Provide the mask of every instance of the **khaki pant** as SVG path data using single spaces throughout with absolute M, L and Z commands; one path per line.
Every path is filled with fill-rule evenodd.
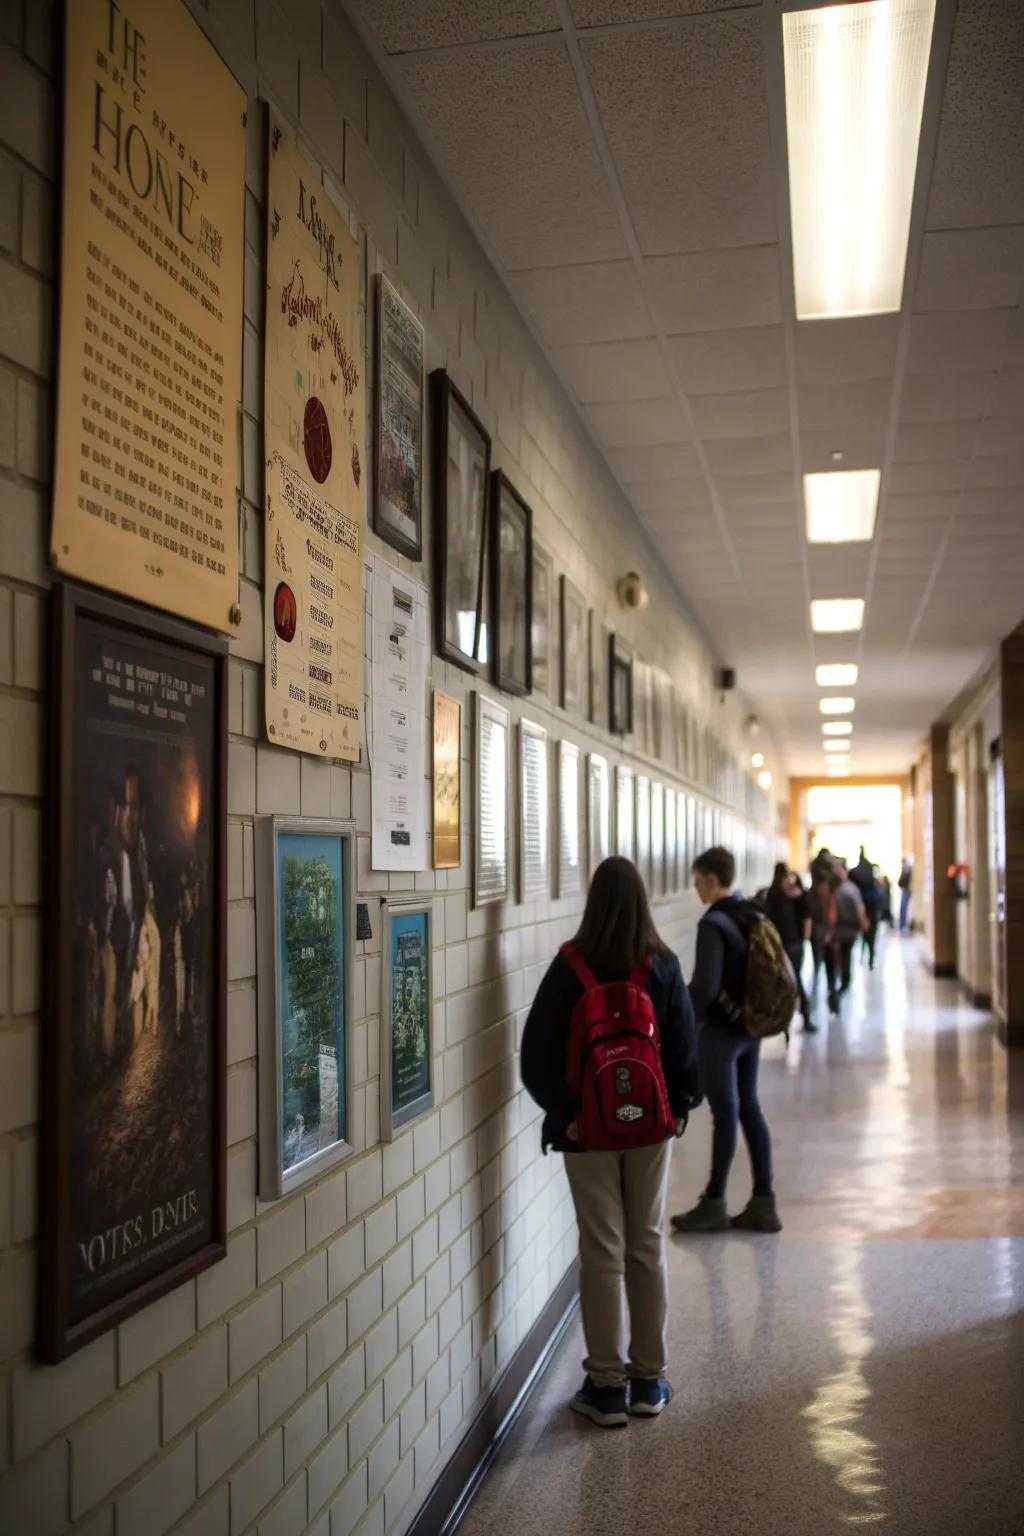
M 565 1164 L 579 1227 L 581 1276 L 580 1285 L 582 1319 L 587 1352 L 584 1367 L 597 1386 L 622 1385 L 627 1377 L 650 1378 L 664 1375 L 667 1367 L 667 1280 L 663 1228 L 672 1139 L 655 1146 L 619 1152 L 585 1152 L 566 1154 Z M 622 1300 L 624 1279 L 630 1331 L 627 1368 L 623 1357 Z

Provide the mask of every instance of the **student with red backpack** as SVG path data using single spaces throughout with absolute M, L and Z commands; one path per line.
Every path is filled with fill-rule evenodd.
M 684 1131 L 689 1111 L 699 1102 L 693 1012 L 676 957 L 662 942 L 653 923 L 642 878 L 630 860 L 612 856 L 594 872 L 581 925 L 572 942 L 563 946 L 544 976 L 527 1019 L 521 1047 L 521 1074 L 526 1089 L 545 1112 L 541 1147 L 562 1152 L 579 1226 L 581 1311 L 587 1352 L 584 1384 L 570 1406 L 602 1427 L 626 1425 L 628 1415 L 654 1417 L 671 1401 L 666 1352 L 668 1301 L 663 1225 L 672 1140 Z M 623 1350 L 622 1317 L 623 1287 L 630 1321 L 628 1351 Z
M 682 1234 L 716 1232 L 731 1228 L 777 1234 L 781 1229 L 773 1192 L 771 1136 L 758 1099 L 757 1084 L 761 1039 L 788 1030 L 798 999 L 796 979 L 779 934 L 763 911 L 734 892 L 735 860 L 726 848 L 714 847 L 701 854 L 692 865 L 694 888 L 707 909 L 699 924 L 695 968 L 689 989 L 699 1026 L 698 1055 L 701 1086 L 711 1109 L 713 1121 L 712 1166 L 708 1186 L 695 1207 L 670 1219 L 674 1230 Z M 726 1184 L 736 1148 L 738 1126 L 742 1126 L 753 1169 L 753 1194 L 744 1211 L 730 1220 L 726 1204 Z

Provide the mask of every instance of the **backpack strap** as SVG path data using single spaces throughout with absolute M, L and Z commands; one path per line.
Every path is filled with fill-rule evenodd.
M 575 947 L 571 942 L 567 942 L 561 946 L 560 952 L 562 956 L 570 966 L 586 991 L 590 991 L 600 985 L 593 973 Z

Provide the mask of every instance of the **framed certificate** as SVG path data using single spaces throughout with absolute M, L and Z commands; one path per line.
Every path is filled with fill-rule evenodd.
M 375 434 L 376 473 L 373 506 L 375 531 L 388 543 L 414 561 L 422 558 L 422 509 L 424 385 L 424 328 L 382 272 L 377 279 Z
M 589 705 L 588 676 L 588 646 L 587 615 L 583 596 L 573 582 L 563 574 L 560 579 L 559 591 L 561 676 L 560 681 L 560 702 L 563 709 L 574 714 L 585 714 Z
M 611 816 L 609 764 L 603 755 L 592 753 L 588 755 L 587 774 L 587 848 L 588 870 L 591 877 L 599 864 L 611 854 Z
M 256 823 L 260 1062 L 260 1198 L 271 1201 L 302 1187 L 351 1154 L 350 1032 L 353 1009 L 353 966 L 355 923 L 355 823 L 305 817 L 260 817 Z
M 619 763 L 615 768 L 616 791 L 616 851 L 619 856 L 630 859 L 634 858 L 635 843 L 634 828 L 634 777 L 632 768 Z
M 529 694 L 532 682 L 531 626 L 533 578 L 532 512 L 501 470 L 495 470 L 491 477 L 491 566 L 493 634 L 493 680 L 499 688 L 516 695 Z
M 432 903 L 385 902 L 382 907 L 381 1131 L 384 1140 L 392 1140 L 397 1132 L 431 1109 L 434 1103 L 431 957 L 432 953 Z
M 557 893 L 560 898 L 580 895 L 583 867 L 581 851 L 579 778 L 580 772 L 580 749 L 573 741 L 561 740 L 558 751 L 558 793 L 559 815 L 558 839 Z
M 650 822 L 651 844 L 651 893 L 654 898 L 665 894 L 665 795 L 664 786 L 658 781 L 651 785 L 650 797 L 651 811 Z
M 522 901 L 549 896 L 551 887 L 548 761 L 548 743 L 546 730 L 538 724 L 524 719 L 519 723 L 519 839 L 520 895 Z
M 509 850 L 509 773 L 508 768 L 510 727 L 508 710 L 479 692 L 475 696 L 473 772 L 475 835 L 473 842 L 473 900 L 476 907 L 506 900 L 510 893 Z

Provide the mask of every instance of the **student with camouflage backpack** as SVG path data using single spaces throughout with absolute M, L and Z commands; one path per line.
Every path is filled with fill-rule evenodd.
M 757 1082 L 761 1039 L 788 1030 L 797 1002 L 797 982 L 778 933 L 762 912 L 734 891 L 735 860 L 726 848 L 714 847 L 701 854 L 692 865 L 694 889 L 708 908 L 699 924 L 695 970 L 689 988 L 699 1028 L 698 1057 L 701 1085 L 713 1115 L 712 1169 L 705 1192 L 692 1210 L 672 1217 L 672 1227 L 679 1233 L 702 1233 L 735 1229 L 774 1233 L 781 1231 L 773 1190 L 770 1134 L 758 1099 Z M 753 1195 L 743 1212 L 729 1220 L 726 1204 L 726 1185 L 736 1146 L 738 1125 L 742 1126 L 753 1169 Z

